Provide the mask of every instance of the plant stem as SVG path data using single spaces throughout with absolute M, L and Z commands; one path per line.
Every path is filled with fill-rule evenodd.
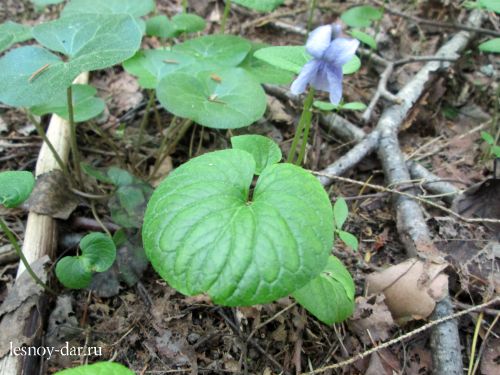
M 151 109 L 151 108 L 155 102 L 155 98 L 156 98 L 154 90 L 150 90 L 149 93 L 149 99 L 145 109 L 145 112 L 140 125 L 139 133 L 134 149 L 134 153 L 137 157 L 139 152 L 140 147 L 142 144 L 144 134 L 146 126 L 148 125 L 149 119 L 149 113 Z
M 76 134 L 76 127 L 74 119 L 73 96 L 72 92 L 72 88 L 70 85 L 67 90 L 67 102 L 69 119 L 70 133 L 71 151 L 73 159 L 74 166 L 77 176 L 77 180 L 83 187 L 83 182 L 80 165 L 80 157 L 77 143 Z
M 27 115 L 30 120 L 36 128 L 37 132 L 44 142 L 48 147 L 57 163 L 66 178 L 70 183 L 70 184 L 74 185 L 74 181 L 69 173 L 65 164 L 62 160 L 57 151 L 48 137 L 42 125 L 35 118 L 31 112 L 27 111 Z
M 188 0 L 182 0 L 182 8 L 184 13 L 187 13 L 188 4 Z
M 225 0 L 225 5 L 223 15 L 221 22 L 221 27 L 220 31 L 223 35 L 225 33 L 225 29 L 231 6 L 231 0 Z
M 311 87 L 306 98 L 304 102 L 303 109 L 291 147 L 288 155 L 287 162 L 292 163 L 299 165 L 302 163 L 304 155 L 311 124 L 312 114 L 311 110 L 314 98 L 315 90 Z M 299 139 L 302 139 L 301 143 L 300 152 L 294 163 L 294 161 L 297 150 Z
M 21 248 L 14 235 L 10 230 L 4 220 L 0 216 L 0 226 L 3 231 L 14 248 L 17 254 L 24 265 L 27 271 L 34 281 L 50 293 L 57 296 L 57 293 L 44 283 L 36 274 L 31 267 L 24 255 Z
M 307 23 L 307 35 L 311 31 L 313 22 L 314 14 L 317 4 L 317 0 L 310 0 L 309 3 L 309 13 Z

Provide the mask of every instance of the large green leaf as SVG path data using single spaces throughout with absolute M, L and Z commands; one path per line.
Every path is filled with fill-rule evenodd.
M 11 47 L 13 44 L 22 42 L 32 38 L 32 27 L 24 25 L 9 21 L 6 22 L 0 25 L 0 52 L 1 52 Z
M 97 116 L 104 111 L 105 105 L 104 101 L 102 99 L 95 97 L 97 91 L 94 87 L 87 85 L 76 84 L 72 85 L 74 117 L 75 122 L 81 122 L 86 121 Z M 67 94 L 64 92 L 60 95 L 50 98 L 50 102 L 35 106 L 30 109 L 32 113 L 39 116 L 50 113 L 54 113 L 67 120 L 69 119 L 69 114 L 67 106 Z
M 28 199 L 35 185 L 35 180 L 33 174 L 27 171 L 6 171 L 4 172 L 0 172 L 0 205 L 3 205 L 8 208 L 16 207 L 21 204 L 27 199 Z
M 83 72 L 105 68 L 121 62 L 130 57 L 137 51 L 142 37 L 142 33 L 136 21 L 129 15 L 86 15 L 64 18 L 36 26 L 33 30 L 33 34 L 38 41 L 53 50 L 67 54 L 71 59 L 67 62 L 62 62 L 59 57 L 42 48 L 30 46 L 22 47 L 9 52 L 0 59 L 0 100 L 9 105 L 29 107 L 42 104 L 50 97 L 58 97 L 69 87 L 76 76 Z
M 233 0 L 234 3 L 259 11 L 264 12 L 269 12 L 273 10 L 280 5 L 284 3 L 284 0 Z
M 349 317 L 354 311 L 354 302 L 355 286 L 351 276 L 340 261 L 335 256 L 330 256 L 324 269 L 319 275 L 299 290 L 294 291 L 292 295 L 297 301 L 313 315 L 326 324 L 331 324 L 342 321 Z
M 308 54 L 304 46 L 277 46 L 273 47 L 269 47 L 258 50 L 253 56 L 279 68 L 298 74 L 306 63 L 312 59 L 312 56 Z M 356 55 L 349 61 L 343 65 L 343 74 L 352 74 L 360 68 L 361 64 L 360 60 Z
M 124 366 L 120 364 L 111 362 L 99 362 L 89 365 L 85 365 L 63 370 L 54 374 L 57 375 L 134 375 L 134 372 L 130 370 Z
M 267 137 L 259 135 L 242 135 L 240 136 L 235 136 L 231 138 L 231 144 L 234 149 L 238 149 L 246 151 L 252 155 L 256 164 L 255 174 L 260 175 L 265 168 L 271 165 L 278 163 L 282 157 L 281 151 L 277 144 Z
M 202 72 L 195 76 L 183 73 L 175 73 L 168 75 L 160 81 L 157 91 L 158 98 L 163 106 L 169 111 L 177 116 L 189 118 L 202 125 L 213 128 L 238 128 L 250 125 L 262 117 L 266 108 L 266 96 L 260 84 L 241 68 L 231 68 L 212 71 Z
M 226 35 L 210 35 L 192 39 L 180 44 L 174 46 L 172 51 L 179 52 L 191 55 L 197 59 L 199 63 L 208 64 L 215 64 L 219 66 L 231 67 L 239 64 L 244 60 L 251 48 L 251 43 L 245 39 L 236 36 Z
M 267 45 L 261 44 L 253 44 L 252 49 L 243 62 L 239 66 L 244 69 L 254 77 L 259 83 L 278 84 L 289 84 L 293 79 L 293 73 L 283 69 L 281 69 L 262 60 L 255 57 L 254 54 L 257 50 L 267 47 Z
M 252 155 L 242 150 L 235 149 L 212 152 L 193 159 L 175 170 L 162 182 L 153 195 L 148 205 L 143 226 L 143 239 L 146 253 L 154 268 L 170 285 L 186 295 L 207 293 L 216 303 L 231 306 L 266 303 L 287 295 L 311 280 L 322 270 L 331 250 L 333 233 L 333 218 L 332 209 L 328 196 L 316 178 L 302 168 L 289 164 L 275 164 L 267 167 L 260 176 L 251 197 L 250 190 L 255 171 L 255 162 Z
M 352 27 L 366 27 L 370 26 L 373 21 L 380 20 L 383 15 L 383 10 L 369 5 L 365 5 L 363 6 L 357 6 L 349 9 L 343 13 L 342 12 L 341 18 L 346 24 Z
M 80 71 L 89 71 L 106 68 L 121 62 L 130 57 L 138 50 L 142 37 L 142 33 L 138 24 L 132 16 L 125 14 L 82 14 L 62 18 L 36 26 L 33 30 L 33 34 L 39 43 L 50 49 L 64 54 L 70 57 L 69 65 Z
M 156 88 L 160 80 L 168 74 L 184 69 L 195 64 L 196 60 L 195 58 L 189 55 L 178 52 L 174 52 L 166 49 L 156 49 L 152 50 L 144 50 L 137 52 L 134 56 L 123 63 L 124 68 L 130 73 L 138 77 L 139 79 L 139 84 L 144 88 Z
M 71 15 L 81 15 L 86 13 L 109 14 L 129 14 L 135 17 L 143 16 L 153 11 L 155 6 L 154 0 L 78 0 L 71 0 L 65 7 L 62 13 L 64 17 Z

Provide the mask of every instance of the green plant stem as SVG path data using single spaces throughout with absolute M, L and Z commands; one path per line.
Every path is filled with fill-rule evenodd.
M 80 157 L 77 143 L 76 134 L 76 125 L 74 120 L 74 116 L 73 99 L 72 87 L 70 86 L 67 90 L 67 102 L 69 119 L 70 133 L 71 152 L 72 154 L 75 171 L 76 171 L 77 179 L 81 186 L 83 186 L 83 182 L 80 165 Z
M 140 147 L 142 144 L 145 130 L 148 124 L 149 120 L 149 113 L 156 99 L 155 90 L 150 90 L 149 93 L 149 99 L 145 109 L 144 115 L 143 117 L 140 125 L 138 137 L 134 148 L 134 153 L 137 157 L 139 152 Z
M 74 181 L 69 173 L 65 164 L 62 160 L 57 151 L 48 137 L 42 125 L 36 119 L 31 112 L 27 111 L 27 115 L 28 117 L 35 127 L 39 136 L 40 136 L 51 152 L 58 165 L 66 178 L 70 183 L 70 184 L 74 185 Z
M 11 232 L 3 218 L 0 217 L 0 226 L 3 231 L 14 248 L 17 254 L 24 265 L 27 271 L 36 283 L 42 287 L 48 292 L 52 294 L 57 296 L 57 293 L 44 283 L 36 274 L 31 267 L 29 263 L 25 257 L 23 252 L 13 233 Z
M 310 88 L 307 96 L 304 102 L 302 113 L 299 122 L 290 150 L 287 160 L 287 162 L 292 163 L 299 165 L 302 163 L 304 155 L 311 124 L 312 114 L 311 110 L 314 98 L 315 89 Z M 298 143 L 301 138 L 301 142 L 300 152 L 297 159 L 294 161 L 297 150 Z
M 223 35 L 225 32 L 226 27 L 228 16 L 229 18 L 229 14 L 231 6 L 231 0 L 225 0 L 225 5 L 223 15 L 221 22 L 221 27 L 220 31 Z
M 188 4 L 188 0 L 182 0 L 182 8 L 184 13 L 187 13 Z
M 307 23 L 307 35 L 311 31 L 313 22 L 314 14 L 317 4 L 317 0 L 310 0 L 309 3 L 309 13 Z
M 472 342 L 469 363 L 468 372 L 466 374 L 471 375 L 474 366 L 475 358 L 475 353 L 477 345 L 477 341 L 479 334 L 479 333 L 483 319 L 484 313 L 481 311 L 477 319 Z

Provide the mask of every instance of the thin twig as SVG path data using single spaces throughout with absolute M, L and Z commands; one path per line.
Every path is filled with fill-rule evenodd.
M 409 338 L 427 330 L 437 325 L 450 320 L 456 319 L 462 316 L 495 304 L 496 303 L 500 302 L 500 297 L 496 297 L 488 302 L 470 308 L 430 322 L 417 329 L 409 332 L 395 339 L 391 340 L 348 359 L 339 363 L 323 367 L 304 374 L 316 374 L 330 370 L 344 367 L 368 356 L 372 354 Z

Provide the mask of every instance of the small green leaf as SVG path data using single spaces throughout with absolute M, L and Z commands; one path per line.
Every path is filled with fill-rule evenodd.
M 84 269 L 83 265 L 79 257 L 70 256 L 66 256 L 59 260 L 56 266 L 55 271 L 56 276 L 61 283 L 67 288 L 74 289 L 83 289 L 89 286 L 91 282 L 92 277 L 92 273 Z
M 75 122 L 83 122 L 95 117 L 102 113 L 105 108 L 105 104 L 102 99 L 95 97 L 97 91 L 94 87 L 87 85 L 76 84 L 72 85 L 73 95 L 73 102 L 74 118 Z M 30 109 L 33 114 L 41 116 L 50 113 L 54 113 L 67 120 L 69 120 L 69 114 L 67 106 L 67 97 L 65 91 L 62 94 L 51 98 L 51 103 L 45 103 L 42 105 L 35 106 Z
M 132 184 L 134 181 L 134 176 L 129 173 L 128 171 L 121 169 L 117 167 L 110 167 L 108 170 L 107 174 L 112 183 L 118 187 Z
M 205 20 L 197 15 L 193 14 L 185 13 L 180 13 L 172 17 L 172 22 L 177 33 L 176 37 L 182 33 L 190 33 L 199 32 L 204 30 L 206 26 Z
M 175 73 L 165 76 L 160 82 L 157 88 L 157 93 L 160 103 L 170 112 L 177 116 L 191 119 L 199 124 L 212 128 L 218 128 L 227 129 L 248 126 L 261 118 L 265 112 L 267 101 L 265 93 L 260 84 L 241 68 L 224 69 L 219 70 L 202 72 L 195 76 L 183 73 Z
M 135 373 L 124 366 L 120 364 L 111 362 L 99 362 L 89 365 L 84 365 L 68 369 L 63 370 L 56 373 L 53 375 L 134 375 Z
M 481 131 L 480 135 L 483 140 L 490 145 L 494 145 L 495 142 L 493 136 L 487 132 L 483 131 Z
M 27 199 L 28 199 L 35 185 L 35 179 L 32 173 L 27 171 L 6 171 L 4 172 L 0 172 L 0 204 L 5 206 L 7 208 L 14 208 L 21 204 Z
M 335 256 L 330 256 L 325 269 L 315 278 L 303 287 L 292 293 L 292 296 L 308 311 L 322 322 L 329 325 L 343 321 L 349 317 L 354 312 L 354 303 L 355 285 L 349 273 L 340 261 Z
M 336 105 L 330 102 L 320 101 L 314 101 L 312 105 L 322 111 L 329 111 L 338 110 L 340 109 L 340 105 Z
M 374 38 L 370 35 L 358 29 L 354 29 L 349 32 L 351 36 L 357 39 L 361 42 L 367 45 L 374 50 L 378 49 L 377 48 L 377 44 Z
M 496 158 L 500 158 L 500 146 L 496 145 L 494 146 L 492 146 L 490 151 L 491 151 L 492 154 L 495 155 Z
M 233 0 L 234 3 L 252 9 L 262 12 L 270 12 L 272 11 L 280 5 L 284 3 L 284 0 Z
M 343 198 L 339 197 L 336 201 L 333 207 L 333 211 L 334 215 L 335 225 L 337 229 L 341 229 L 346 220 L 348 216 L 348 207 L 345 200 Z
M 356 237 L 352 234 L 348 232 L 340 230 L 339 229 L 338 234 L 340 238 L 347 246 L 351 247 L 354 251 L 358 251 L 358 241 Z
M 297 74 L 301 71 L 303 66 L 312 59 L 312 56 L 308 54 L 304 46 L 277 46 L 273 47 L 269 47 L 258 50 L 253 56 L 281 69 L 293 72 Z M 343 66 L 343 73 L 347 75 L 356 72 L 361 66 L 361 62 L 358 56 L 353 56 L 353 58 L 345 64 Z
M 244 135 L 240 136 L 235 136 L 231 138 L 232 148 L 246 151 L 252 155 L 256 163 L 255 175 L 260 175 L 265 168 L 269 166 L 277 163 L 281 160 L 282 156 L 281 150 L 276 143 L 267 137 L 259 135 Z
M 82 254 L 79 259 L 82 263 L 82 268 L 88 272 L 104 272 L 112 266 L 116 258 L 116 248 L 112 238 L 105 234 L 96 232 L 86 235 L 80 242 L 80 246 Z
M 492 11 L 496 13 L 500 13 L 500 2 L 499 4 L 498 0 L 479 0 L 479 5 L 483 8 L 487 10 Z
M 267 47 L 267 45 L 254 43 L 250 52 L 245 59 L 239 66 L 244 69 L 253 76 L 255 80 L 262 84 L 266 83 L 271 84 L 287 84 L 291 83 L 294 77 L 293 73 L 274 66 L 262 60 L 255 57 L 254 54 L 257 50 Z
M 500 53 L 500 38 L 494 38 L 482 43 L 479 45 L 479 49 L 484 52 L 496 53 Z
M 370 26 L 373 21 L 379 20 L 383 17 L 383 12 L 381 9 L 368 5 L 363 6 L 359 6 L 351 8 L 346 11 L 341 15 L 341 19 L 348 25 L 352 27 L 366 27 Z
M 189 40 L 183 43 L 175 45 L 172 50 L 175 52 L 180 52 L 195 57 L 199 64 L 214 64 L 221 67 L 231 67 L 236 66 L 244 60 L 251 48 L 251 43 L 245 39 L 240 37 L 228 35 L 208 35 Z
M 32 38 L 32 29 L 30 26 L 24 25 L 9 21 L 0 24 L 0 53 L 7 49 L 11 47 L 13 44 L 22 42 L 28 40 Z
M 146 22 L 146 35 L 150 36 L 154 36 L 162 38 L 169 38 L 174 36 L 176 31 L 174 25 L 170 21 L 167 16 L 163 15 L 158 15 L 148 19 Z
M 191 70 L 190 68 L 197 60 L 193 57 L 185 54 L 164 49 L 155 49 L 153 50 L 144 50 L 137 52 L 134 56 L 123 63 L 124 68 L 131 74 L 136 75 L 139 79 L 139 84 L 144 88 L 156 88 L 160 80 L 167 75 L 182 70 L 195 71 L 195 67 Z
M 75 15 L 89 14 L 128 14 L 136 17 L 140 17 L 146 15 L 154 10 L 155 4 L 154 0 L 105 0 L 107 1 L 99 0 L 71 0 L 65 7 L 63 10 L 62 15 L 64 17 Z
M 316 277 L 324 266 L 332 247 L 333 217 L 330 200 L 318 180 L 307 171 L 290 163 L 275 164 L 267 167 L 259 177 L 251 198 L 249 194 L 255 171 L 255 160 L 247 151 L 233 149 L 208 153 L 192 159 L 176 169 L 159 185 L 148 204 L 142 232 L 146 254 L 157 272 L 174 288 L 186 295 L 207 293 L 215 303 L 230 306 L 250 305 L 270 302 L 287 295 Z
M 340 109 L 342 110 L 346 110 L 361 111 L 366 109 L 367 107 L 364 103 L 360 102 L 348 102 L 350 103 L 346 103 L 342 104 Z
M 111 184 L 114 182 L 100 170 L 88 164 L 82 162 L 80 165 L 83 172 L 88 175 L 95 178 L 98 181 Z
M 117 248 L 121 246 L 127 241 L 127 237 L 126 233 L 124 229 L 120 228 L 120 229 L 116 231 L 113 235 L 113 241 L 115 245 Z

